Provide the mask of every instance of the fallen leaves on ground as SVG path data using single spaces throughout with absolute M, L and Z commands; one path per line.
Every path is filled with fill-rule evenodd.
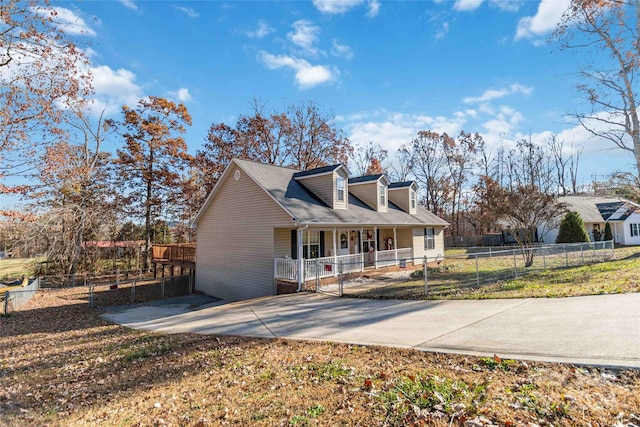
M 114 325 L 100 318 L 72 288 L 40 291 L 24 309 L 0 320 L 0 425 L 64 426 L 69 425 L 185 426 L 238 425 L 290 426 L 335 425 L 536 426 L 555 425 L 627 426 L 640 425 L 640 372 L 507 360 L 498 355 L 482 358 L 353 345 L 186 334 L 167 335 L 136 331 Z

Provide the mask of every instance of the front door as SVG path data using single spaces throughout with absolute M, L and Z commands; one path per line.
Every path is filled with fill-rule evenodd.
M 350 253 L 350 243 L 349 239 L 350 233 L 349 231 L 341 231 L 339 232 L 338 247 L 338 255 L 349 255 Z

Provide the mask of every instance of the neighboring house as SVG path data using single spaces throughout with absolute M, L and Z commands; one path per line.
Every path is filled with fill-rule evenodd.
M 279 284 L 286 283 L 295 290 L 305 289 L 305 282 L 315 283 L 315 279 L 335 276 L 340 265 L 345 273 L 396 265 L 399 259 L 411 260 L 425 256 L 434 259 L 444 254 L 443 229 L 449 224 L 418 205 L 416 182 L 390 183 L 385 174 L 350 178 L 347 168 L 341 164 L 304 171 L 234 159 L 227 167 L 194 220 L 197 231 L 197 248 L 196 289 L 210 295 L 232 301 L 277 294 Z
M 579 213 L 585 225 L 586 230 L 592 241 L 603 240 L 605 224 L 610 223 L 614 243 L 622 245 L 640 245 L 640 205 L 624 199 L 614 198 L 583 196 L 564 196 L 558 198 L 558 202 L 566 204 L 566 210 Z M 559 224 L 565 214 L 560 214 L 553 224 L 547 224 L 537 229 L 544 243 L 555 243 L 559 230 Z

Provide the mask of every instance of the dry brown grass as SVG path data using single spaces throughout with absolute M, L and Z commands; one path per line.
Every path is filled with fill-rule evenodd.
M 105 322 L 80 299 L 74 299 L 73 289 L 42 290 L 24 310 L 0 319 L 0 425 L 59 426 L 73 425 L 146 426 L 262 425 L 266 426 L 341 425 L 458 425 L 481 416 L 498 425 L 612 426 L 640 424 L 640 371 L 616 371 L 556 364 L 520 362 L 351 345 L 186 334 L 166 335 L 135 331 Z

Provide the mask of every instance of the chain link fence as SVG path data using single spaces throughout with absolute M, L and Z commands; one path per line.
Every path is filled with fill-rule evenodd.
M 480 287 L 486 285 L 520 278 L 535 272 L 566 268 L 610 260 L 614 255 L 614 241 L 594 242 L 538 246 L 527 248 L 475 248 L 464 253 L 435 258 L 405 258 L 393 260 L 393 266 L 384 270 L 366 270 L 359 262 L 334 264 L 325 262 L 317 270 L 315 281 L 306 282 L 304 289 L 337 295 L 364 295 L 389 298 L 420 298 L 431 293 L 452 293 L 459 289 Z M 326 279 L 321 277 L 323 271 L 337 271 L 336 276 Z M 424 286 L 416 287 L 416 281 L 420 281 Z
M 0 314 L 7 315 L 14 311 L 21 310 L 38 292 L 55 291 L 59 289 L 61 297 L 82 301 L 90 308 L 96 308 L 145 302 L 189 294 L 194 291 L 194 272 L 184 275 L 159 278 L 153 278 L 151 271 L 133 270 L 117 270 L 99 275 L 80 274 L 72 275 L 52 275 L 39 277 L 29 280 L 29 286 L 20 286 L 0 287 Z

